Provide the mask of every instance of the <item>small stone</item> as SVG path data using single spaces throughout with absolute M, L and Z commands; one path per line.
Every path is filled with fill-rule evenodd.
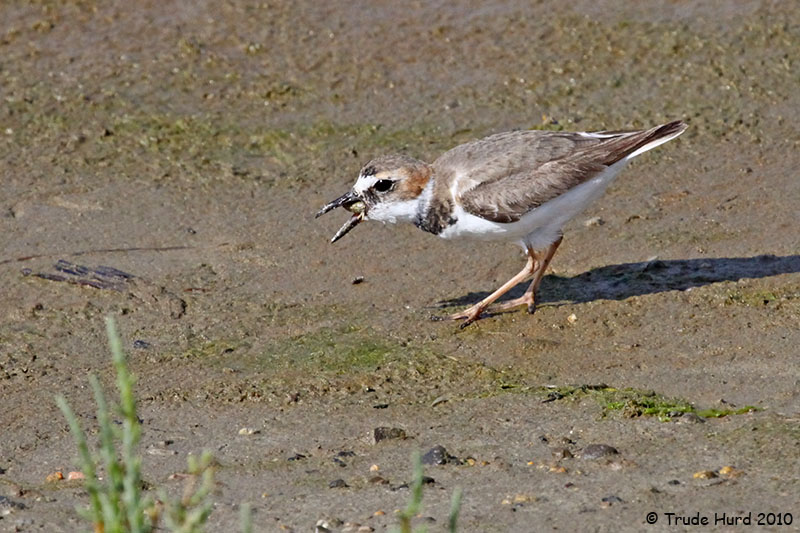
M 619 453 L 617 449 L 607 444 L 590 444 L 583 448 L 580 456 L 584 459 L 597 459 L 611 455 L 615 455 Z
M 573 454 L 569 450 L 565 448 L 558 448 L 552 451 L 553 458 L 557 460 L 573 458 Z
M 610 504 L 617 503 L 625 503 L 622 499 L 615 495 L 610 495 L 603 498 L 602 497 L 602 502 L 605 502 Z
M 694 473 L 693 476 L 694 479 L 712 479 L 718 477 L 718 475 L 714 472 L 709 470 L 705 470 L 703 471 L 699 471 Z
M 566 473 L 567 471 L 566 467 L 560 466 L 551 466 L 549 470 L 550 472 L 555 473 Z
M 354 457 L 356 454 L 352 451 L 347 450 L 345 451 L 341 451 L 336 454 L 337 457 Z
M 374 476 L 370 478 L 369 478 L 368 482 L 372 484 L 378 484 L 382 485 L 389 484 L 389 481 L 384 478 L 380 476 Z
M 567 321 L 571 324 L 573 324 L 577 321 L 577 317 L 575 313 L 572 313 L 567 317 Z
M 64 475 L 61 471 L 57 471 L 53 473 L 52 473 L 47 476 L 46 477 L 45 481 L 49 483 L 50 482 L 54 482 L 59 481 L 64 479 Z
M 369 470 L 372 472 L 376 472 L 379 471 L 379 466 L 376 464 L 372 464 L 374 465 L 371 465 Z
M 371 526 L 363 525 L 359 527 L 358 526 L 357 533 L 367 533 L 375 531 Z
M 0 495 L 0 509 L 2 509 L 4 513 L 9 514 L 11 511 L 25 509 L 26 507 L 23 503 L 12 500 L 6 496 Z
M 360 284 L 364 281 L 364 277 L 362 276 L 358 276 L 354 278 L 353 278 L 351 282 L 351 284 L 355 285 Z
M 671 485 L 678 485 L 682 482 L 678 481 L 680 480 L 675 479 L 668 481 L 668 484 Z
M 531 496 L 532 495 L 525 494 L 519 493 L 521 494 L 516 494 L 513 499 L 513 503 L 522 503 L 531 502 L 536 500 L 535 497 Z
M 373 513 L 374 516 L 384 516 L 386 513 L 382 510 L 378 510 Z
M 586 219 L 583 223 L 585 227 L 600 226 L 604 224 L 605 222 L 602 218 L 598 217 L 592 217 L 588 219 Z
M 85 479 L 85 476 L 83 472 L 76 471 L 72 471 L 68 473 L 67 478 L 68 481 L 81 480 Z
M 153 445 L 147 447 L 146 451 L 149 455 L 160 456 L 167 456 L 178 455 L 178 451 L 167 449 L 163 447 Z
M 306 456 L 302 454 L 298 453 L 296 453 L 288 458 L 287 460 L 291 462 L 294 461 L 298 461 L 306 458 Z
M 724 466 L 719 470 L 719 474 L 731 478 L 736 478 L 741 476 L 745 473 L 741 470 L 739 470 L 732 466 Z
M 683 414 L 677 419 L 679 423 L 685 423 L 683 424 L 691 423 L 689 424 L 696 423 L 704 423 L 707 421 L 703 418 L 695 413 L 688 412 Z
M 474 466 L 476 463 L 476 459 L 472 457 L 467 457 L 464 461 L 465 464 L 469 466 Z
M 133 343 L 133 347 L 136 349 L 146 350 L 152 348 L 152 344 L 144 340 L 138 339 L 140 340 L 135 340 Z
M 260 433 L 260 430 L 253 428 L 246 427 L 242 427 L 238 432 L 239 435 L 252 435 Z
M 437 445 L 424 454 L 421 459 L 421 462 L 426 465 L 443 465 L 449 463 L 460 463 L 460 461 L 455 457 L 449 454 L 443 446 Z
M 433 477 L 427 476 L 423 476 L 422 479 L 422 483 L 423 485 L 428 484 L 433 484 L 435 483 L 435 479 Z
M 406 432 L 400 428 L 378 427 L 373 430 L 374 441 L 376 444 L 384 440 L 399 439 L 406 439 Z
M 329 484 L 329 488 L 347 488 L 348 486 L 344 480 L 342 479 L 338 479 L 331 481 Z

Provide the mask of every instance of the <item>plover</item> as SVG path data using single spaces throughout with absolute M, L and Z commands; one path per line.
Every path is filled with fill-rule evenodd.
M 450 315 L 450 319 L 463 320 L 462 327 L 474 322 L 501 296 L 519 283 L 532 278 L 531 284 L 521 297 L 492 306 L 491 311 L 499 311 L 525 305 L 529 313 L 535 312 L 536 293 L 545 272 L 562 239 L 562 227 L 602 194 L 617 174 L 631 159 L 680 135 L 688 126 L 681 121 L 674 121 L 650 129 L 633 131 L 566 132 L 524 130 L 505 132 L 460 145 L 446 152 L 431 164 L 403 155 L 380 156 L 364 166 L 351 190 L 324 206 L 315 216 L 319 216 L 341 206 L 354 213 L 330 241 L 336 242 L 363 220 L 390 222 L 411 222 L 421 229 L 446 239 L 461 237 L 489 241 L 495 240 L 518 242 L 527 253 L 527 263 L 522 270 L 490 295 L 463 311 Z

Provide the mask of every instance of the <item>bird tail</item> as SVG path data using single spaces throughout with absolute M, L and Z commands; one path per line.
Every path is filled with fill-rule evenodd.
M 688 125 L 682 121 L 677 120 L 647 130 L 625 133 L 618 136 L 609 138 L 605 143 L 608 153 L 603 163 L 609 166 L 623 159 L 628 160 L 669 141 L 677 137 L 685 131 Z

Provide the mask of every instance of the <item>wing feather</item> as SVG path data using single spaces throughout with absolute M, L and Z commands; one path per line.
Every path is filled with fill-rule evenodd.
M 533 131 L 519 131 L 503 133 L 459 146 L 444 154 L 433 163 L 434 169 L 447 169 L 451 177 L 450 189 L 456 201 L 469 213 L 495 222 L 508 223 L 517 221 L 526 213 L 602 172 L 607 167 L 639 149 L 662 138 L 682 132 L 686 125 L 678 121 L 646 130 L 627 132 L 576 133 Z

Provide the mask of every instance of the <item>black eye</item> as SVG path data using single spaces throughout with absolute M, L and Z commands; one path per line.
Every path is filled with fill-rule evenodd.
M 381 179 L 376 182 L 373 187 L 377 192 L 385 192 L 391 189 L 394 183 L 392 180 L 386 179 Z

